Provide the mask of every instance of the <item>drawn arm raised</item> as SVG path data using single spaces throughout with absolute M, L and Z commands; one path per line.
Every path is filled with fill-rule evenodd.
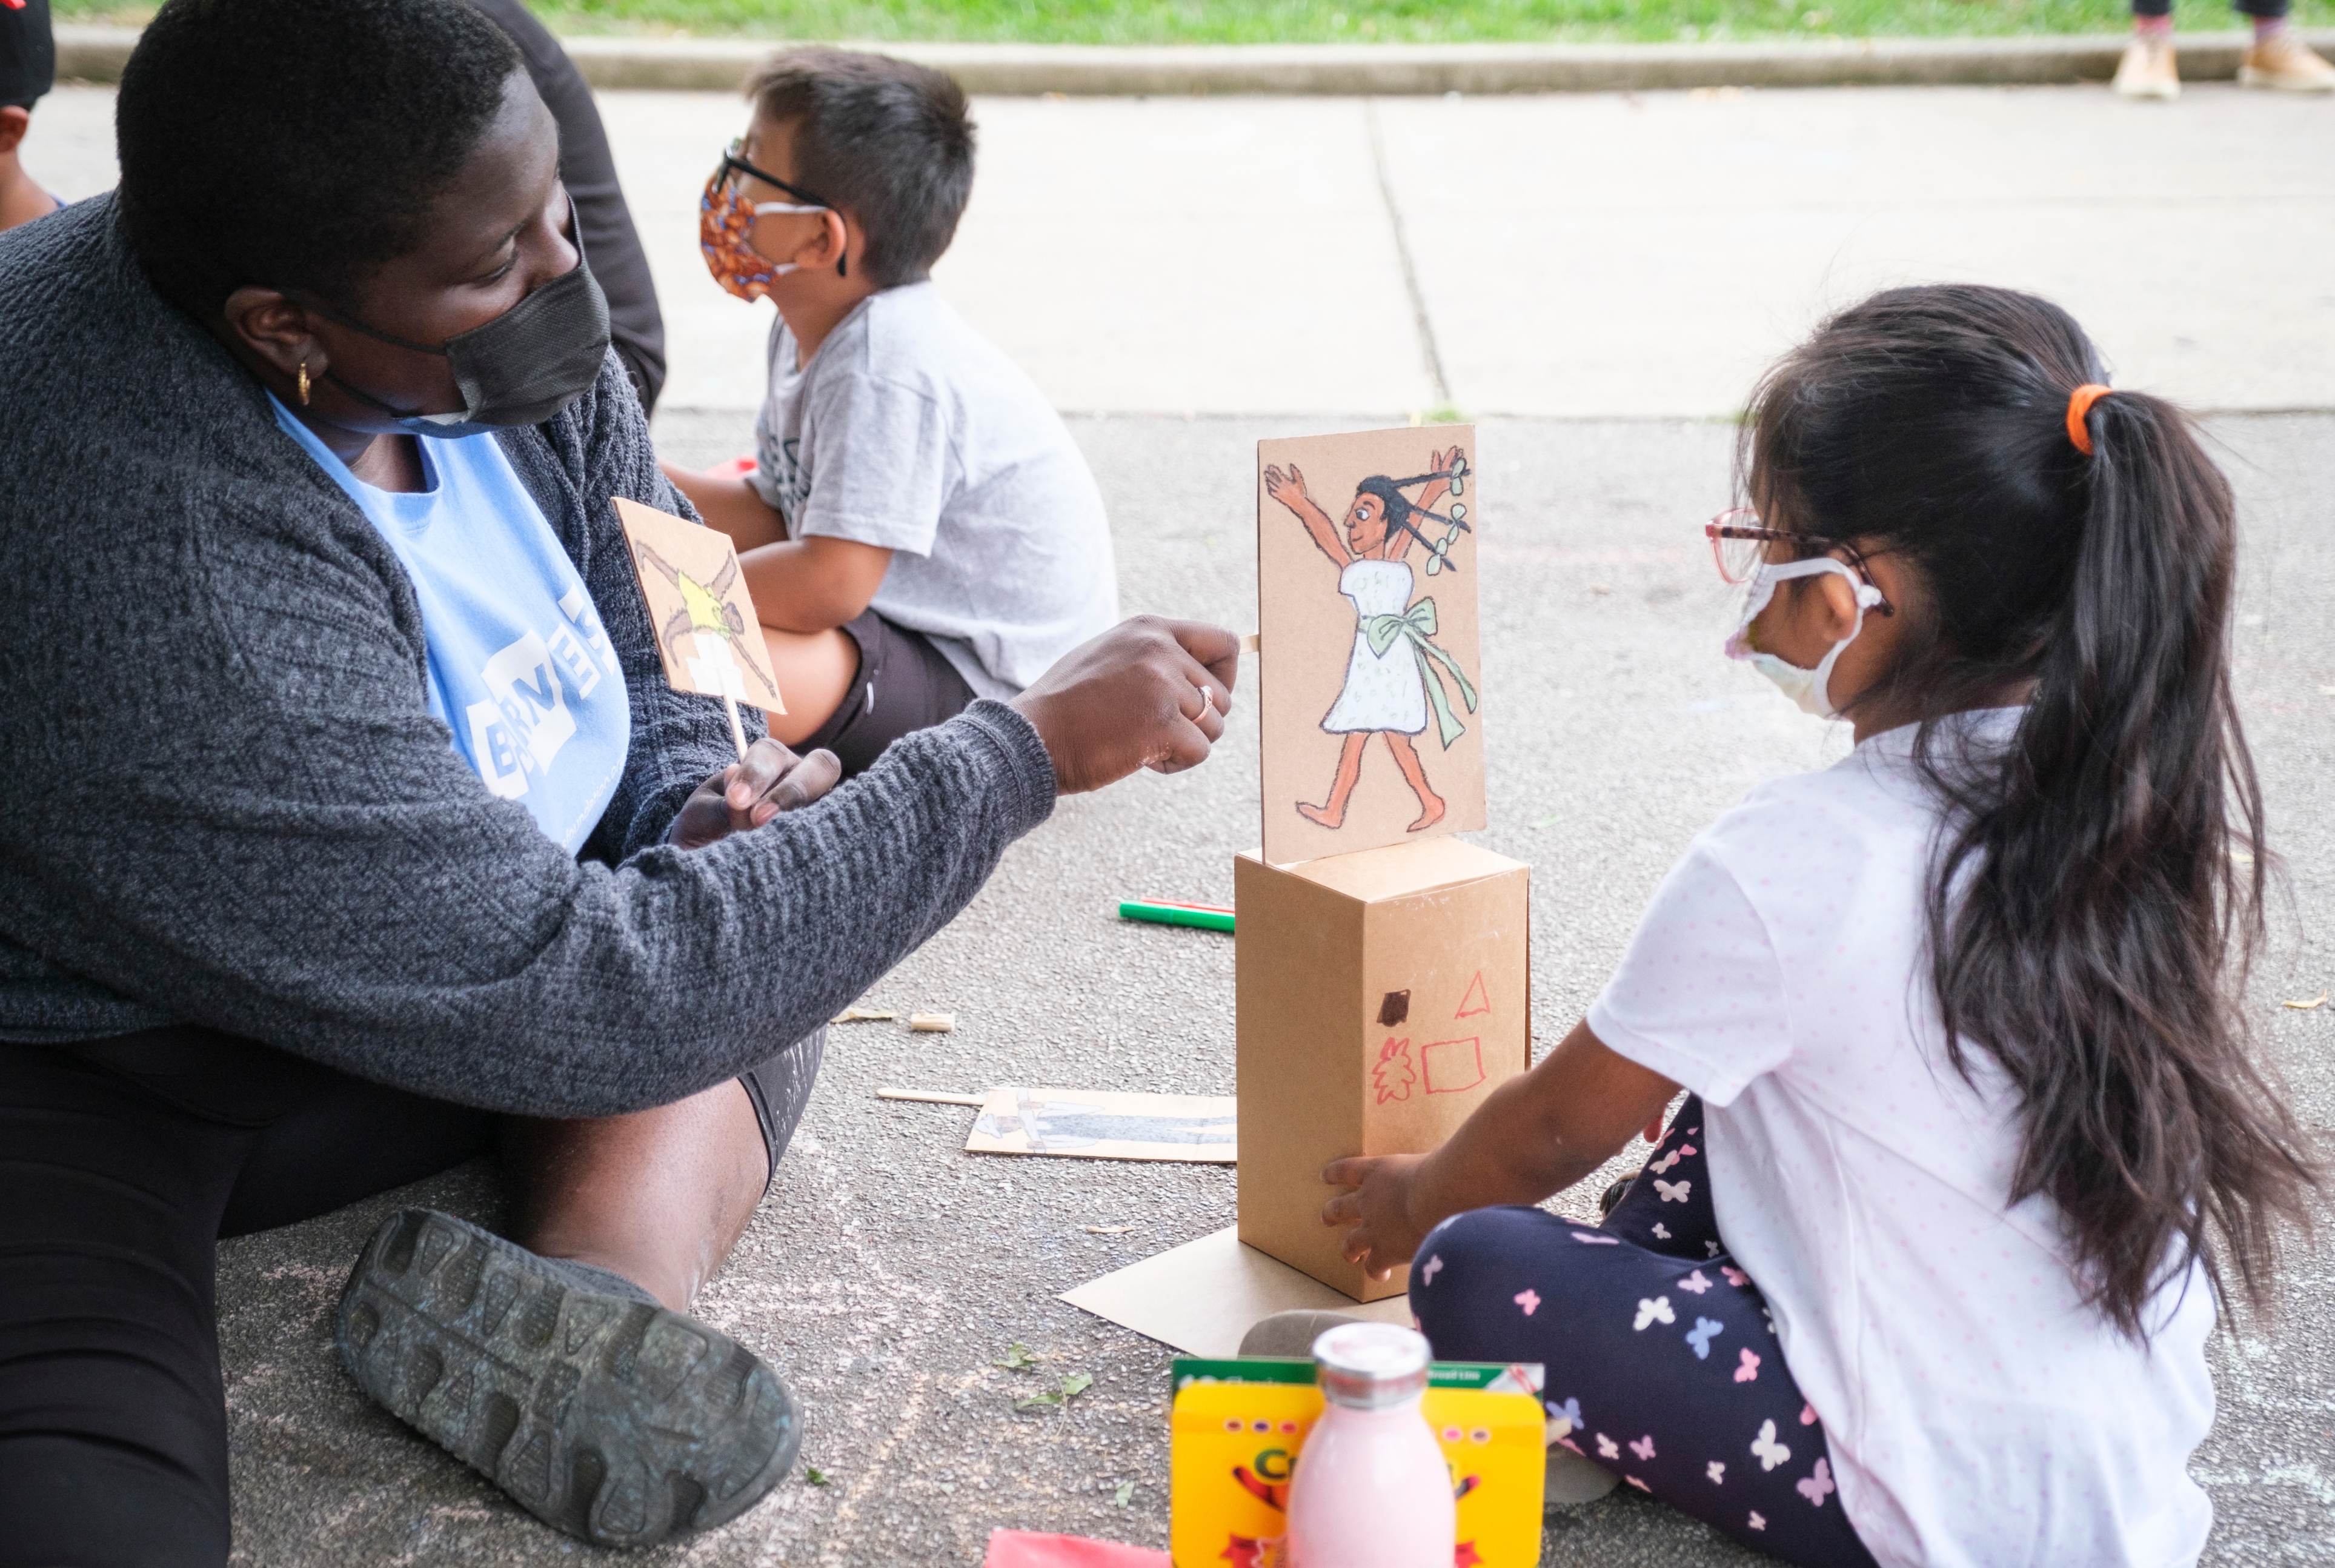
M 1353 557 L 1334 523 L 1311 497 L 1300 469 L 1293 463 L 1285 472 L 1277 466 L 1268 466 L 1264 473 L 1267 495 L 1293 513 L 1323 553 L 1342 568 Z
M 1383 554 L 1386 559 L 1406 562 L 1412 549 L 1424 542 L 1410 529 L 1390 527 Z M 1416 505 L 1419 512 L 1432 512 L 1448 492 L 1448 479 L 1435 479 L 1425 486 Z M 1448 451 L 1432 452 L 1430 459 L 1430 469 L 1437 473 L 1447 472 L 1462 450 L 1456 446 Z

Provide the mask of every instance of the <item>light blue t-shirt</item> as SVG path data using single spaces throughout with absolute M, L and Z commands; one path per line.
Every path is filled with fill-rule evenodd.
M 418 440 L 428 489 L 413 495 L 385 491 L 362 480 L 278 402 L 277 422 L 354 501 L 398 555 L 420 600 L 427 650 L 429 711 L 451 729 L 453 745 L 495 795 L 524 803 L 547 835 L 574 853 L 595 829 L 620 779 L 629 745 L 630 705 L 620 667 L 579 576 L 542 513 L 491 435 Z

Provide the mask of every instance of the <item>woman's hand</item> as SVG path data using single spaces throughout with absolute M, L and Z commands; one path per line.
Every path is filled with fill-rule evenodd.
M 1413 1215 L 1414 1176 L 1426 1157 L 1419 1156 L 1352 1157 L 1334 1161 L 1323 1168 L 1323 1180 L 1343 1190 L 1326 1203 L 1322 1215 L 1325 1226 L 1348 1226 L 1342 1250 L 1346 1261 L 1361 1264 L 1373 1279 L 1385 1279 L 1395 1266 L 1407 1263 L 1440 1216 L 1429 1221 Z
M 743 762 L 730 765 L 708 779 L 689 798 L 667 831 L 667 842 L 683 849 L 698 849 L 736 832 L 761 827 L 780 812 L 805 807 L 827 794 L 840 779 L 840 764 L 833 753 L 821 748 L 800 757 L 778 741 L 764 738 L 752 743 Z
M 1163 773 L 1179 772 L 1206 760 L 1223 730 L 1237 668 L 1239 639 L 1228 631 L 1202 624 L 1141 616 L 1122 623 L 1067 653 L 1010 703 L 1037 730 L 1054 768 L 1060 792 L 1068 794 L 1100 789 L 1143 767 Z

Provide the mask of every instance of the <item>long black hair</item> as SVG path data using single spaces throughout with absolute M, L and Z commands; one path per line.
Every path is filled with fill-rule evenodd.
M 2070 394 L 2108 379 L 2082 329 L 2049 302 L 2008 290 L 1952 285 L 1887 290 L 1835 316 L 1771 371 L 1758 389 L 1738 460 L 1745 492 L 1774 527 L 1842 538 L 1904 561 L 1922 588 L 1898 668 L 1860 701 L 1919 717 L 1914 758 L 1946 811 L 1925 899 L 1930 974 L 1954 1068 L 1972 1079 L 1973 1047 L 2000 1065 L 2024 1120 L 2010 1200 L 2042 1195 L 2059 1208 L 2086 1297 L 2125 1333 L 2145 1338 L 2155 1290 L 2199 1258 L 2220 1292 L 2228 1265 L 2257 1304 L 2272 1274 L 2282 1220 L 2299 1220 L 2318 1172 L 2297 1126 L 2254 1060 L 2238 998 L 2262 927 L 2262 800 L 2233 700 L 2229 649 L 2236 534 L 2232 492 L 2176 407 L 2127 391 L 2099 398 L 2070 432 Z M 1984 753 L 1957 711 L 2014 702 L 2028 694 L 2012 739 Z
M 1444 470 L 1398 480 L 1380 474 L 1364 478 L 1356 486 L 1357 499 L 1365 493 L 1380 499 L 1386 517 L 1388 533 L 1405 532 L 1431 551 L 1435 547 L 1419 526 L 1419 518 L 1447 524 L 1463 531 L 1473 531 L 1469 524 L 1457 517 L 1436 513 L 1419 506 L 1402 493 L 1404 489 L 1455 478 L 1453 470 Z

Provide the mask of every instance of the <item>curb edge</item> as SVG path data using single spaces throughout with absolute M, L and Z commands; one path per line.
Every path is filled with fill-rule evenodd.
M 2103 82 L 2113 73 L 2127 34 L 1759 44 L 1106 46 L 909 43 L 861 44 L 948 71 L 972 93 L 985 95 L 1169 96 L 1230 94 L 1396 96 L 1648 91 L 1718 87 L 2035 85 Z M 596 88 L 736 92 L 751 68 L 784 41 L 585 35 L 561 40 L 588 82 Z M 59 79 L 114 83 L 139 34 L 136 29 L 60 24 L 55 29 Z M 2249 35 L 2234 33 L 2189 35 L 2177 41 L 2179 67 L 2185 82 L 2233 80 Z M 2307 30 L 2301 36 L 2323 52 L 2335 53 L 2335 30 Z

